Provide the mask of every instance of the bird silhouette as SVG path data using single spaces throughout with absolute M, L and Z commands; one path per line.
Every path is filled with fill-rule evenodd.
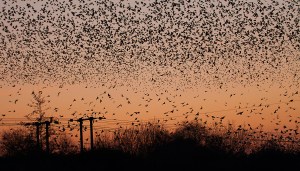
M 56 95 L 46 96 L 52 99 L 47 102 L 56 103 L 54 97 L 63 98 L 66 85 L 83 85 L 83 92 L 93 87 L 101 87 L 101 92 L 95 92 L 91 98 L 84 95 L 80 97 L 71 96 L 68 111 L 72 117 L 80 116 L 98 115 L 97 110 L 104 114 L 120 116 L 120 112 L 127 113 L 136 121 L 152 112 L 156 112 L 154 108 L 158 107 L 162 114 L 169 116 L 180 115 L 181 118 L 189 119 L 204 114 L 209 102 L 217 103 L 209 93 L 218 92 L 226 93 L 227 101 L 223 103 L 226 108 L 231 106 L 232 100 L 241 99 L 247 99 L 245 93 L 240 93 L 236 87 L 251 87 L 259 91 L 258 100 L 251 109 L 250 104 L 240 103 L 231 112 L 251 118 L 258 114 L 261 118 L 268 118 L 262 114 L 269 112 L 275 117 L 282 113 L 288 113 L 297 110 L 293 105 L 297 103 L 299 84 L 299 31 L 297 25 L 298 4 L 288 1 L 254 2 L 242 1 L 180 1 L 176 2 L 166 1 L 133 2 L 119 1 L 85 2 L 75 3 L 71 1 L 61 2 L 50 0 L 36 3 L 30 1 L 23 4 L 14 3 L 9 1 L 2 2 L 0 32 L 1 32 L 0 79 L 11 86 L 14 94 L 8 94 L 8 100 L 18 106 L 24 100 L 19 97 L 12 99 L 16 91 L 18 95 L 22 91 L 16 87 L 23 84 L 43 85 L 45 89 L 57 83 L 59 90 Z M 269 99 L 263 96 L 271 91 L 267 87 L 275 86 L 280 83 L 280 105 L 285 107 L 278 108 L 268 104 Z M 196 90 L 189 98 L 194 100 L 181 100 L 190 89 Z M 73 113 L 77 105 L 85 106 L 81 110 L 90 114 Z M 212 114 L 208 119 L 218 119 L 225 120 L 225 115 Z M 55 107 L 54 112 L 63 111 L 61 107 Z M 142 110 L 132 114 L 134 108 Z M 14 109 L 6 109 L 13 113 Z M 100 102 L 89 101 L 92 99 Z M 111 103 L 114 109 L 110 109 Z

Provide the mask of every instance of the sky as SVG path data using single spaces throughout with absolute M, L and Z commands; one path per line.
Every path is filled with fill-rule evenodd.
M 299 1 L 203 1 L 125 1 L 51 1 L 8 1 L 0 1 L 0 19 L 0 117 L 2 124 L 22 121 L 26 121 L 26 117 L 33 109 L 27 105 L 33 102 L 32 92 L 41 93 L 46 100 L 46 116 L 58 118 L 66 126 L 69 119 L 92 116 L 97 117 L 104 116 L 108 120 L 99 125 L 99 129 L 114 128 L 120 127 L 115 123 L 123 121 L 129 125 L 133 122 L 145 122 L 154 119 L 164 123 L 171 128 L 178 122 L 186 120 L 198 120 L 216 122 L 225 116 L 224 123 L 232 123 L 239 125 L 263 126 L 265 130 L 283 129 L 287 126 L 294 129 L 299 127 L 300 120 L 299 73 L 300 64 Z

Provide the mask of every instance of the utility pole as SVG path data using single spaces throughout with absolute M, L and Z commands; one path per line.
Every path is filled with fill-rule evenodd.
M 31 123 L 26 123 L 23 125 L 27 126 L 32 125 L 36 126 L 36 146 L 39 153 L 40 151 L 40 127 L 41 123 L 39 122 L 29 122 Z
M 93 118 L 95 117 L 90 117 L 88 118 L 80 118 L 76 120 L 75 121 L 79 122 L 80 128 L 80 152 L 83 153 L 83 148 L 84 150 L 83 145 L 83 121 L 88 120 L 90 121 L 90 144 L 91 152 L 94 148 L 93 137 L 93 120 L 97 119 L 101 120 L 106 118 L 105 117 Z M 72 122 L 75 120 L 71 119 L 68 121 Z
M 50 123 L 52 123 L 53 119 L 54 118 L 50 117 L 50 121 L 38 122 L 25 123 L 25 127 L 27 125 L 35 125 L 36 127 L 36 145 L 39 152 L 41 150 L 40 143 L 40 125 L 45 124 L 46 126 L 46 153 L 49 154 L 50 152 L 50 145 L 49 140 L 50 136 L 49 131 Z M 58 121 L 54 121 L 54 123 L 58 123 Z
M 94 147 L 93 142 L 93 120 L 97 118 L 90 117 L 89 119 L 90 123 L 90 146 L 92 152 Z
M 39 129 L 40 125 L 38 122 L 35 123 L 36 127 L 36 145 L 39 152 L 40 149 L 40 133 Z
M 83 121 L 81 117 L 79 120 L 78 118 L 78 122 L 80 123 L 80 152 L 83 153 Z

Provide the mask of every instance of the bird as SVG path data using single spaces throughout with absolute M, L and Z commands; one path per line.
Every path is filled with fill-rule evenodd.
M 80 2 L 80 5 L 72 2 L 60 2 L 51 0 L 38 3 L 29 2 L 21 6 L 9 1 L 3 1 L 1 12 L 1 19 L 3 23 L 0 27 L 4 38 L 0 43 L 6 48 L 1 48 L 1 78 L 13 90 L 17 90 L 16 85 L 43 85 L 41 91 L 35 95 L 46 93 L 47 88 L 56 84 L 60 90 L 56 95 L 62 98 L 69 85 L 83 86 L 83 92 L 87 92 L 94 87 L 102 88 L 100 94 L 97 92 L 90 98 L 101 103 L 90 103 L 88 95 L 78 98 L 78 105 L 91 105 L 83 110 L 90 112 L 111 105 L 116 109 L 107 109 L 119 116 L 118 111 L 127 110 L 131 112 L 129 108 L 137 107 L 148 115 L 152 112 L 151 106 L 161 108 L 162 112 L 167 111 L 166 115 L 174 115 L 180 113 L 182 118 L 195 113 L 199 115 L 199 110 L 207 109 L 208 103 L 218 103 L 209 94 L 213 92 L 226 94 L 225 108 L 231 105 L 231 101 L 240 98 L 243 102 L 247 98 L 241 87 L 257 90 L 257 97 L 258 101 L 248 114 L 242 104 L 238 104 L 235 109 L 239 111 L 236 115 L 248 115 L 250 120 L 253 115 L 258 114 L 264 116 L 267 110 L 276 114 L 292 112 L 297 109 L 292 106 L 282 109 L 272 108 L 272 105 L 266 105 L 267 99 L 264 94 L 270 94 L 273 88 L 279 84 L 280 100 L 282 107 L 286 104 L 294 105 L 298 96 L 299 82 L 298 65 L 299 33 L 295 20 L 298 10 L 298 5 L 292 1 L 263 3 L 259 0 L 257 3 L 240 1 L 222 1 L 216 3 L 208 1 L 180 1 L 176 2 L 166 1 L 133 2 L 129 3 L 122 1 Z M 8 95 L 10 102 L 20 106 L 21 99 L 15 101 L 11 98 L 15 93 Z M 181 99 L 188 94 L 191 100 L 180 103 Z M 121 99 L 126 101 L 118 101 L 119 96 L 114 94 L 117 90 L 121 92 Z M 215 115 L 213 119 L 219 118 L 224 120 L 224 116 Z M 81 116 L 75 112 L 70 116 Z M 76 100 L 70 92 L 70 99 Z M 76 106 L 71 104 L 69 110 Z M 51 103 L 55 103 L 55 99 L 51 99 Z M 198 108 L 194 103 L 200 103 Z M 191 94 L 188 90 L 195 90 Z M 59 108 L 53 108 L 57 112 Z M 143 117 L 142 113 L 137 117 Z M 65 110 L 60 107 L 60 111 Z
M 240 112 L 238 112 L 237 115 L 241 115 L 245 112 L 242 111 Z

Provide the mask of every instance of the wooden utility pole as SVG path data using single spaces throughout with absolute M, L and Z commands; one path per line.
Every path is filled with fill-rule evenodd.
M 40 149 L 40 133 L 39 128 L 40 130 L 40 124 L 37 122 L 35 123 L 36 127 L 36 145 L 39 152 Z
M 92 117 L 88 117 L 90 118 L 80 118 L 75 121 L 79 122 L 80 128 L 80 151 L 82 154 L 84 149 L 83 146 L 83 121 L 88 120 L 90 121 L 90 144 L 91 152 L 94 148 L 93 137 L 93 120 L 98 119 L 99 119 L 101 120 L 106 118 L 102 117 L 96 118 Z M 71 119 L 68 121 L 72 122 L 75 120 Z
M 41 150 L 40 141 L 40 125 L 45 124 L 46 126 L 46 153 L 49 154 L 50 152 L 50 145 L 49 140 L 50 136 L 49 131 L 50 123 L 52 123 L 53 119 L 54 118 L 50 117 L 50 121 L 38 122 L 25 123 L 25 125 L 35 125 L 36 127 L 36 145 L 39 152 Z M 58 121 L 54 121 L 54 123 L 58 123 Z
M 89 119 L 90 123 L 90 146 L 92 152 L 94 147 L 93 140 L 93 120 L 97 118 L 90 117 Z
M 78 122 L 80 123 L 80 152 L 83 153 L 83 119 L 81 118 L 79 120 L 78 118 Z

